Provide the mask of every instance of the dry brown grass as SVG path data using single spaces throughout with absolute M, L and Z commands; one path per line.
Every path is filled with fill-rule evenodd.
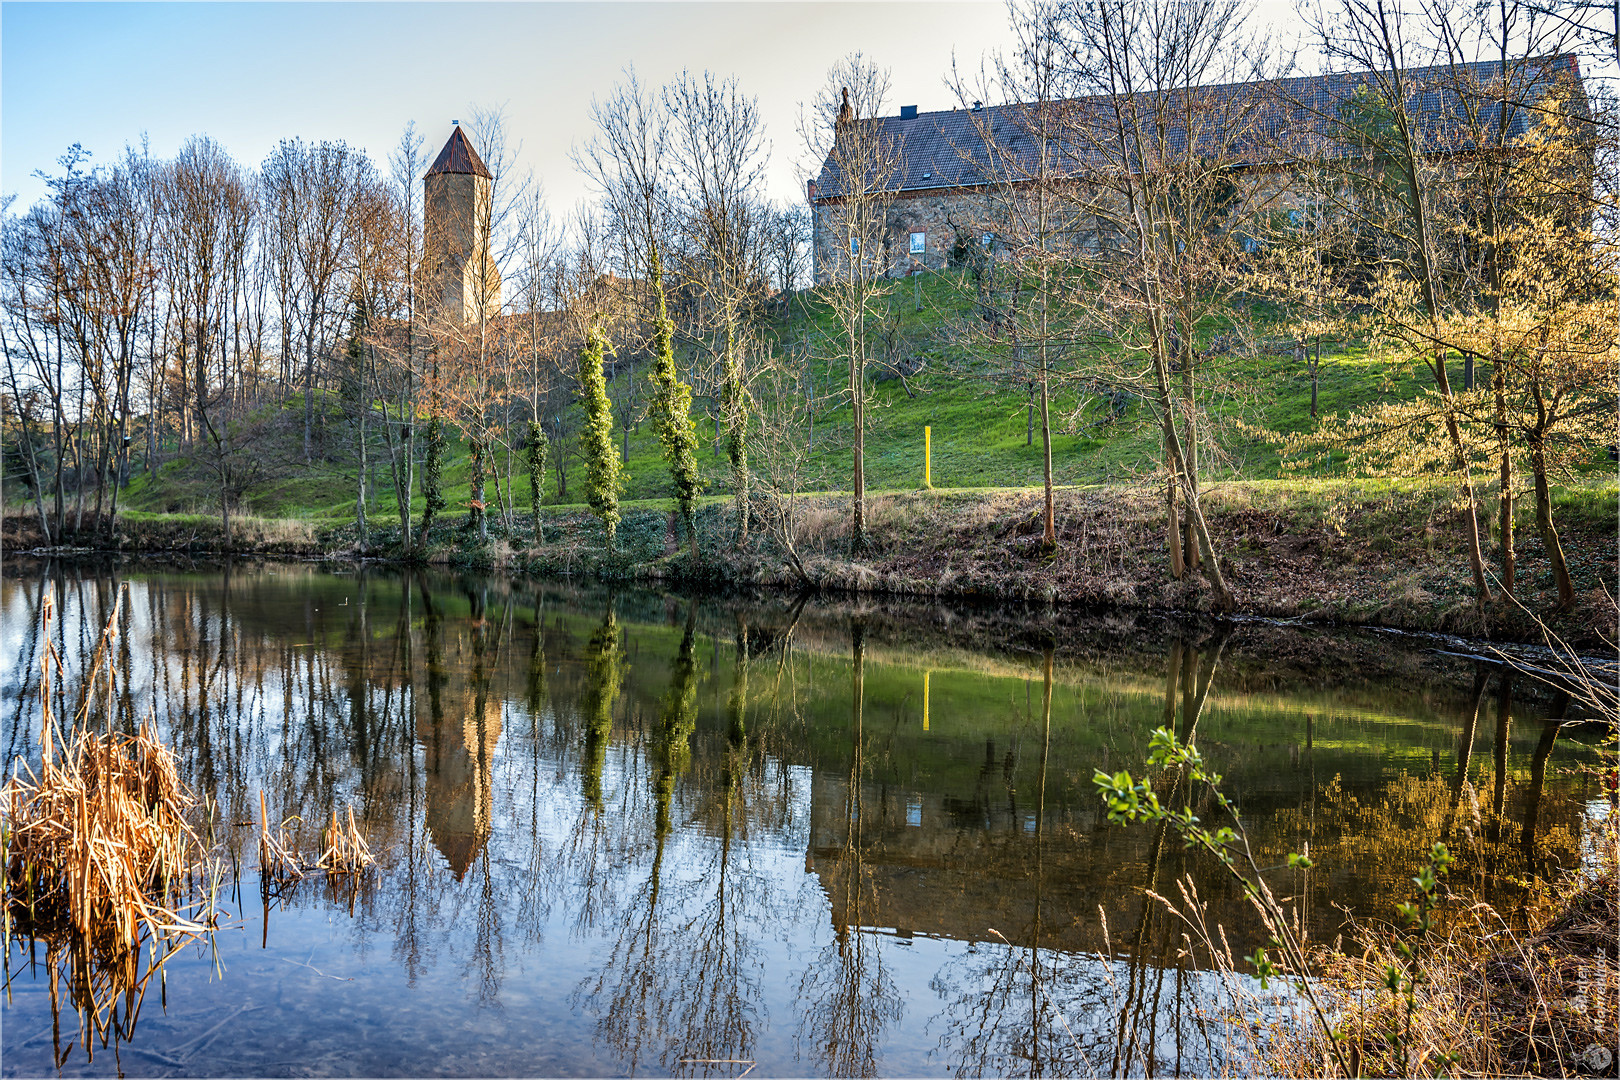
M 133 1030 L 147 985 L 172 953 L 215 926 L 219 867 L 186 820 L 198 801 L 181 781 L 174 756 L 148 723 L 135 735 L 82 729 L 66 735 L 54 713 L 52 687 L 62 668 L 49 634 L 50 604 L 47 597 L 40 691 L 40 769 L 15 773 L 0 791 L 4 811 L 5 933 L 44 942 L 54 1030 L 61 1032 L 62 989 L 77 1017 L 77 1032 L 57 1047 L 59 1064 L 77 1041 L 91 1054 L 93 1035 L 104 1046 L 113 1035 L 125 1040 Z M 99 685 L 110 695 L 117 676 L 111 647 L 119 611 L 116 603 L 83 683 L 86 689 L 76 720 L 85 722 Z
M 202 854 L 202 845 L 184 818 L 195 802 L 180 781 L 174 758 L 148 725 L 135 736 L 81 732 L 60 749 L 47 722 L 42 739 L 42 767 L 39 775 L 14 776 L 3 789 L 7 819 L 7 891 L 13 908 L 24 907 L 35 927 L 61 927 L 86 936 L 111 931 L 115 940 L 134 948 L 144 931 L 155 935 L 202 932 L 207 925 L 181 915 L 180 887 Z
M 271 546 L 305 545 L 314 544 L 318 538 L 317 526 L 309 520 L 296 518 L 263 518 L 246 516 L 232 519 L 233 538 L 238 545 Z
M 1536 927 L 1527 932 L 1484 903 L 1456 903 L 1440 932 L 1418 937 L 1387 925 L 1351 921 L 1347 947 L 1319 948 L 1313 955 L 1313 983 L 1330 1008 L 1339 1047 L 1348 1049 L 1352 1075 L 1553 1076 L 1614 1075 L 1620 1018 L 1620 867 L 1615 856 L 1615 816 L 1603 825 L 1594 863 L 1562 882 L 1560 894 L 1544 897 Z M 1343 1076 L 1332 1054 L 1330 1036 L 1319 1026 L 1293 1023 L 1273 1026 L 1263 1054 L 1264 1072 L 1288 1076 Z M 1391 969 L 1417 974 L 1412 1010 L 1387 984 Z M 1414 947 L 1417 959 L 1408 962 L 1398 951 L 1402 941 Z
M 334 807 L 330 820 L 321 830 L 321 854 L 312 861 L 307 861 L 300 855 L 297 833 L 293 827 L 298 818 L 287 818 L 272 826 L 269 821 L 266 798 L 262 790 L 259 795 L 260 809 L 259 865 L 265 887 L 289 885 L 310 872 L 323 870 L 330 878 L 359 875 L 374 864 L 376 859 L 357 823 L 352 806 L 341 813 Z
M 269 824 L 265 794 L 261 791 L 259 796 L 260 812 L 259 863 L 261 874 L 274 881 L 283 882 L 295 880 L 303 876 L 305 868 L 296 853 L 297 844 L 295 836 L 288 834 L 289 821 L 283 820 L 273 828 Z
M 40 772 L 26 766 L 0 789 L 6 816 L 5 855 L 8 916 L 25 911 L 31 926 L 67 930 L 86 936 L 107 934 L 132 949 L 143 934 L 201 933 L 208 924 L 184 916 L 183 886 L 206 852 L 186 818 L 197 801 L 181 781 L 175 759 L 149 724 L 134 735 L 84 730 L 66 736 L 54 714 L 52 688 L 62 666 L 47 630 L 52 611 L 48 597 L 44 609 L 46 650 L 41 662 Z M 96 686 L 115 682 L 112 642 L 118 611 L 116 603 L 89 671 L 79 720 L 88 714 Z

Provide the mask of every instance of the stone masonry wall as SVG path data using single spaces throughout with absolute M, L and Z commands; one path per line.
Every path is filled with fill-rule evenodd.
M 914 268 L 943 269 L 958 257 L 958 245 L 977 243 L 994 215 L 993 203 L 987 195 L 968 189 L 942 189 L 908 194 L 895 198 L 886 213 L 877 251 L 866 253 L 872 265 L 892 276 L 904 276 Z M 814 278 L 818 284 L 827 280 L 850 259 L 840 204 L 831 202 L 812 203 Z M 920 256 L 911 255 L 911 234 L 921 232 L 924 250 Z

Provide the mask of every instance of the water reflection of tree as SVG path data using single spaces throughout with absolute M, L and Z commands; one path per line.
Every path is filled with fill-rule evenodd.
M 1041 747 L 1036 776 L 1033 836 L 1029 839 L 1028 878 L 1032 901 L 1028 925 L 1008 928 L 1011 938 L 994 929 L 1004 948 L 989 944 L 987 952 L 976 949 L 970 956 L 989 956 L 990 960 L 967 975 L 976 988 L 961 993 L 948 1008 L 948 1027 L 940 1042 L 944 1050 L 954 1058 L 957 1076 L 1070 1074 L 1090 1070 L 1062 1012 L 1072 1004 L 1072 980 L 1061 957 L 1043 948 L 1044 917 L 1043 899 L 1047 886 L 1044 857 L 1047 834 L 1047 780 L 1050 755 L 1054 651 L 1049 643 L 1043 657 L 1044 684 L 1041 711 Z M 935 978 L 935 988 L 948 993 L 956 982 L 946 974 Z
M 1180 1067 L 1183 975 L 1188 958 L 1180 947 L 1186 940 L 1185 929 L 1150 895 L 1162 889 L 1159 878 L 1166 846 L 1171 840 L 1167 820 L 1157 827 L 1149 857 L 1138 924 L 1128 944 L 1126 995 L 1120 1007 L 1111 1059 L 1111 1075 L 1126 1076 L 1144 1068 L 1150 1075 L 1162 1066 L 1160 1039 L 1167 1034 L 1173 1038 L 1175 1065 Z M 1193 746 L 1226 641 L 1225 631 L 1203 650 L 1187 646 L 1178 638 L 1173 644 L 1167 672 L 1165 719 L 1184 744 Z M 1172 810 L 1190 806 L 1192 796 L 1185 766 L 1160 779 L 1156 786 L 1169 789 L 1161 800 Z M 1164 999 L 1164 982 L 1171 971 L 1174 983 L 1168 1003 Z M 1178 681 L 1181 700 L 1180 725 L 1175 722 Z M 1210 659 L 1206 669 L 1201 658 L 1206 651 Z M 1173 1007 L 1167 1018 L 1165 1006 Z M 1168 1018 L 1170 1031 L 1163 1031 Z
M 576 906 L 575 932 L 587 933 L 608 919 L 615 894 L 614 883 L 627 864 L 623 851 L 614 851 L 613 844 L 623 836 L 622 825 L 631 813 L 632 794 L 629 785 L 620 784 L 617 804 L 611 814 L 604 800 L 603 779 L 614 720 L 614 710 L 629 666 L 624 654 L 614 598 L 609 596 L 601 625 L 589 635 L 582 657 L 582 684 L 578 693 L 578 713 L 584 730 L 579 769 L 582 804 L 568 840 L 566 856 L 572 876 Z
M 759 994 L 762 970 L 758 938 L 765 921 L 753 915 L 776 909 L 776 888 L 772 876 L 755 866 L 747 837 L 756 817 L 771 818 L 774 810 L 764 774 L 763 733 L 749 728 L 749 675 L 752 647 L 748 622 L 739 615 L 735 625 L 733 678 L 725 709 L 725 738 L 706 775 L 697 816 L 707 833 L 719 840 L 703 848 L 707 857 L 691 886 L 695 901 L 682 925 L 683 954 L 690 958 L 680 976 L 676 997 L 675 1029 L 685 1063 L 703 1073 L 733 1074 L 737 1069 L 724 1063 L 752 1060 L 761 1007 Z
M 516 924 L 534 944 L 540 943 L 543 928 L 551 910 L 552 889 L 548 886 L 554 878 L 546 861 L 548 855 L 542 841 L 541 807 L 544 800 L 541 788 L 542 763 L 545 741 L 542 725 L 548 702 L 547 658 L 545 636 L 545 601 L 537 590 L 532 599 L 533 616 L 532 635 L 526 672 L 524 698 L 528 722 L 527 742 L 529 751 L 528 776 L 530 782 L 528 816 L 528 856 L 519 888 Z
M 1045 868 L 1049 838 L 1047 781 L 1051 747 L 1053 652 L 1049 646 L 1043 658 L 1042 743 L 1035 787 L 1034 830 L 1028 841 L 1029 920 L 1026 925 L 994 928 L 1000 943 L 977 946 L 959 963 L 963 971 L 942 970 L 934 979 L 935 990 L 948 997 L 947 1025 L 939 1044 L 958 1075 L 1137 1075 L 1183 1064 L 1182 1035 L 1192 1028 L 1182 1013 L 1191 1009 L 1179 925 L 1146 893 L 1162 889 L 1161 872 L 1170 838 L 1162 827 L 1154 835 L 1141 876 L 1127 882 L 1142 892 L 1138 916 L 1112 944 L 1124 963 L 1055 952 L 1049 941 L 1061 928 L 1047 926 L 1047 891 L 1065 884 L 1049 882 Z M 1192 743 L 1205 710 L 1225 640 L 1223 635 L 1201 649 L 1174 638 L 1169 651 L 1162 723 Z M 1167 806 L 1187 803 L 1187 779 L 1178 772 L 1159 778 L 1155 785 Z
M 613 708 L 618 696 L 624 674 L 624 664 L 614 606 L 610 599 L 602 624 L 589 637 L 584 656 L 584 683 L 580 699 L 580 709 L 585 725 L 585 745 L 581 768 L 582 793 L 587 803 L 594 809 L 602 808 L 602 776 L 613 723 Z
M 661 699 L 651 741 L 654 851 L 649 876 L 628 902 L 617 937 L 606 960 L 582 996 L 600 1010 L 596 1036 L 614 1050 L 628 1074 L 634 1074 L 647 1053 L 666 1063 L 675 1051 L 667 1009 L 674 1004 L 672 982 L 683 958 L 669 946 L 665 916 L 660 911 L 666 846 L 672 827 L 672 803 L 676 779 L 690 759 L 690 737 L 696 722 L 697 681 L 694 654 L 696 608 L 690 608 L 681 642 L 670 670 L 670 683 Z
M 834 934 L 803 974 L 797 991 L 802 1013 L 798 1039 L 801 1059 L 809 1051 L 819 1056 L 822 1070 L 831 1077 L 876 1077 L 880 1071 L 879 1044 L 884 1027 L 902 1017 L 902 1004 L 885 964 L 877 937 L 863 929 L 867 912 L 875 905 L 875 886 L 864 860 L 862 793 L 864 778 L 864 625 L 858 618 L 852 622 L 852 742 L 844 808 L 845 833 L 837 872 L 830 885 Z

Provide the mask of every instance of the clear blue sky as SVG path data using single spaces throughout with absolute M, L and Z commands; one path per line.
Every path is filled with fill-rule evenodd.
M 257 167 L 281 138 L 341 139 L 366 150 L 381 169 L 407 121 L 415 120 L 431 158 L 472 105 L 506 106 L 513 142 L 522 142 L 522 161 L 542 182 L 558 218 L 588 191 L 568 159 L 569 146 L 590 136 L 589 103 L 610 93 L 628 64 L 652 87 L 687 69 L 736 76 L 745 91 L 758 97 L 773 147 L 769 188 L 776 199 L 802 198 L 802 149 L 796 125 L 800 105 L 823 83 L 829 65 L 856 48 L 894 73 L 891 107 L 915 103 L 924 111 L 957 105 L 945 82 L 954 56 L 967 69 L 1010 41 L 1002 1 L 849 3 L 0 3 L 0 193 L 17 194 L 19 210 L 44 194 L 35 170 L 54 170 L 56 159 L 75 141 L 93 153 L 91 164 L 110 161 L 146 133 L 154 156 L 169 157 L 191 133 L 212 135 L 241 163 Z M 1258 0 L 1280 28 L 1292 0 Z
M 415 120 L 432 156 L 473 104 L 506 105 L 511 129 L 559 216 L 586 192 L 568 159 L 569 146 L 589 135 L 588 103 L 611 92 L 627 64 L 655 87 L 685 68 L 737 75 L 745 91 L 758 96 L 773 145 L 771 190 L 780 199 L 799 193 L 797 111 L 837 59 L 856 47 L 894 71 L 894 102 L 942 109 L 955 103 L 944 83 L 954 49 L 970 64 L 1006 40 L 1004 7 L 995 1 L 970 3 L 232 4 L 78 4 L 6 3 L 0 7 L 0 191 L 19 195 L 18 210 L 44 193 L 33 171 L 50 170 L 69 143 L 80 142 L 104 163 L 146 132 L 156 156 L 170 156 L 191 133 L 210 134 L 242 163 L 257 166 L 280 138 L 341 139 L 364 148 L 381 167 L 407 121 Z

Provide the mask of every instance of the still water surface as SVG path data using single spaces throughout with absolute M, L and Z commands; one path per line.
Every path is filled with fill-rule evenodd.
M 1217 1013 L 1228 989 L 1200 951 L 1179 955 L 1182 927 L 1141 895 L 1189 873 L 1239 955 L 1264 942 L 1235 888 L 1159 830 L 1110 826 L 1090 781 L 1095 768 L 1141 770 L 1151 730 L 1166 724 L 1197 743 L 1241 806 L 1263 867 L 1308 850 L 1318 868 L 1270 872 L 1316 940 L 1331 941 L 1345 915 L 1387 916 L 1429 844 L 1444 836 L 1461 855 L 1457 876 L 1511 913 L 1524 879 L 1576 860 L 1588 784 L 1568 769 L 1587 749 L 1557 723 L 1568 704 L 1512 675 L 1387 635 L 974 608 L 606 592 L 491 577 L 267 567 L 184 573 L 38 565 L 0 583 L 0 676 L 7 761 L 36 761 L 40 601 L 54 597 L 53 638 L 77 671 L 119 596 L 120 727 L 154 714 L 191 784 L 218 804 L 221 841 L 240 870 L 216 953 L 195 945 L 168 962 L 129 1040 L 73 1047 L 71 1013 L 54 1033 L 49 978 L 29 941 L 8 942 L 3 1075 L 706 1075 L 934 1075 L 1205 1072 L 1225 1051 Z M 260 792 L 275 819 L 297 819 L 307 853 L 333 809 L 353 806 L 380 864 L 354 891 L 313 876 L 282 890 L 263 890 L 255 863 Z M 1163 778 L 1159 794 L 1214 820 L 1210 797 Z

